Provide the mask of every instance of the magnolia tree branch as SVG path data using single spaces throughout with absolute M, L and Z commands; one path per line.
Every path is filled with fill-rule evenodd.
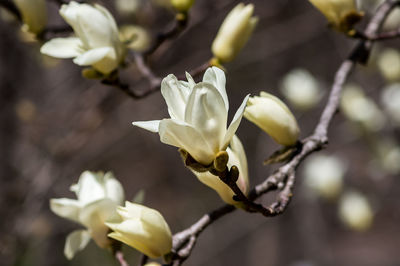
M 341 94 L 344 84 L 357 63 L 365 63 L 368 57 L 374 38 L 370 40 L 361 40 L 351 54 L 341 65 L 337 71 L 334 80 L 328 100 L 313 134 L 303 140 L 300 150 L 293 158 L 251 191 L 248 197 L 249 200 L 254 200 L 267 193 L 273 190 L 279 190 L 277 200 L 267 208 L 270 212 L 269 216 L 274 216 L 283 213 L 290 202 L 295 181 L 295 173 L 298 166 L 308 155 L 325 147 L 328 143 L 328 128 L 334 116 L 338 109 Z M 211 224 L 223 216 L 236 210 L 236 208 L 230 205 L 225 205 L 201 217 L 198 221 L 188 228 L 180 232 L 176 233 L 173 237 L 173 262 L 169 265 L 181 265 L 190 255 L 199 235 Z M 372 37 L 377 36 L 380 28 L 385 19 L 396 5 L 399 5 L 400 1 L 390 0 L 386 0 L 378 9 L 370 21 L 364 33 L 364 36 Z

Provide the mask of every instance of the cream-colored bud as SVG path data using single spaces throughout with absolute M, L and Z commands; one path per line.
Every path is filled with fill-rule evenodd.
M 139 204 L 133 203 L 126 201 L 125 207 L 118 206 L 117 211 L 122 221 L 117 223 L 105 223 L 113 232 L 108 235 L 108 236 L 124 243 L 138 250 L 151 258 L 156 258 L 165 255 L 171 251 L 172 245 L 172 237 L 170 229 L 163 217 L 158 211 Z
M 194 0 L 171 0 L 171 4 L 177 11 L 182 12 L 186 12 L 191 8 L 194 3 Z
M 120 27 L 119 34 L 121 41 L 125 43 L 127 47 L 136 51 L 142 52 L 149 48 L 149 47 L 151 43 L 151 38 L 149 32 L 144 28 L 140 26 L 134 25 L 125 25 Z
M 358 12 L 356 5 L 355 0 L 309 0 L 327 19 L 330 25 L 335 28 L 335 29 L 346 33 L 353 29 L 354 24 L 362 18 L 363 14 Z
M 37 34 L 41 32 L 45 27 L 47 22 L 47 9 L 45 0 L 14 0 L 14 1 L 22 16 L 22 19 L 27 30 L 28 31 Z
M 359 231 L 364 231 L 370 228 L 372 224 L 373 220 L 373 212 L 370 204 L 365 196 L 357 192 L 348 192 L 344 194 L 340 201 L 339 210 L 339 215 L 343 223 L 352 229 Z
M 150 262 L 148 263 L 147 263 L 143 266 L 161 266 L 161 264 L 156 262 Z
M 251 4 L 245 6 L 243 3 L 240 3 L 228 14 L 221 26 L 216 37 L 213 42 L 212 47 L 212 51 L 214 55 L 219 61 L 223 62 L 229 62 L 233 60 L 247 42 L 251 35 L 257 23 L 258 19 L 257 17 L 252 17 L 254 9 L 254 6 Z
M 285 146 L 290 146 L 295 144 L 298 139 L 300 131 L 297 122 L 295 118 L 287 106 L 278 98 L 266 92 L 261 92 L 259 96 L 250 97 L 244 114 L 245 118 L 254 123 L 272 137 L 278 143 Z

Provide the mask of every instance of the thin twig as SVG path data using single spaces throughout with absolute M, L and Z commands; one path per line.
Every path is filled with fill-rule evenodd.
M 129 266 L 129 265 L 124 258 L 124 255 L 122 251 L 116 251 L 115 253 L 115 257 L 121 266 Z
M 302 147 L 300 152 L 296 155 L 286 164 L 282 166 L 262 183 L 256 186 L 249 194 L 248 199 L 253 200 L 272 190 L 281 189 L 277 201 L 270 206 L 275 215 L 283 213 L 290 201 L 295 180 L 295 172 L 299 164 L 310 154 L 325 147 L 328 142 L 328 128 L 338 108 L 343 85 L 351 73 L 357 63 L 364 63 L 367 58 L 373 42 L 369 40 L 361 40 L 349 57 L 341 65 L 336 73 L 328 100 L 313 134 L 302 141 Z M 173 250 L 176 254 L 172 265 L 180 265 L 190 254 L 199 234 L 215 221 L 229 213 L 233 212 L 236 208 L 230 205 L 225 205 L 204 216 L 189 228 L 177 233 L 173 237 Z M 393 8 L 400 3 L 400 1 L 386 0 L 378 9 L 369 23 L 365 32 L 365 36 L 373 36 L 377 34 L 382 24 Z

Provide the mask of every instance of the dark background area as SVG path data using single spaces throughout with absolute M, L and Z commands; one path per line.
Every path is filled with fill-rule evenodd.
M 70 262 L 63 256 L 63 249 L 66 235 L 80 226 L 55 215 L 49 210 L 49 198 L 76 197 L 68 188 L 84 170 L 112 171 L 124 186 L 128 201 L 142 188 L 146 191 L 145 205 L 161 211 L 174 233 L 187 228 L 205 213 L 223 204 L 216 193 L 202 184 L 183 166 L 176 148 L 160 143 L 158 135 L 132 126 L 131 121 L 159 119 L 167 116 L 166 104 L 158 91 L 143 100 L 133 100 L 117 89 L 81 77 L 81 69 L 70 61 L 46 58 L 39 53 L 40 43 L 23 41 L 18 24 L 0 20 L 0 244 L 0 265 L 117 265 L 111 255 L 91 243 Z M 192 255 L 185 264 L 189 266 L 248 265 L 314 266 L 347 265 L 357 266 L 400 265 L 400 182 L 398 174 L 390 174 L 367 166 L 375 158 L 368 138 L 355 134 L 348 122 L 339 112 L 330 129 L 330 144 L 324 154 L 334 154 L 345 160 L 349 167 L 344 180 L 345 187 L 362 191 L 371 203 L 375 214 L 372 227 L 366 232 L 355 232 L 344 226 L 337 216 L 338 204 L 336 200 L 327 201 L 311 195 L 305 187 L 299 173 L 292 203 L 284 214 L 275 218 L 266 219 L 260 215 L 237 211 L 219 220 L 202 233 Z M 279 0 L 269 1 L 255 0 L 255 13 L 259 18 L 259 23 L 251 39 L 234 62 L 227 64 L 227 91 L 231 107 L 230 118 L 247 93 L 258 94 L 262 89 L 278 96 L 281 77 L 294 68 L 305 68 L 315 76 L 324 90 L 328 90 L 337 68 L 357 42 L 328 29 L 324 18 L 305 0 Z M 197 0 L 192 10 L 192 17 L 188 29 L 174 41 L 165 43 L 151 58 L 152 69 L 161 77 L 173 73 L 178 76 L 211 58 L 210 46 L 222 20 L 238 1 Z M 244 119 L 237 133 L 244 145 L 248 157 L 251 187 L 263 180 L 278 166 L 263 166 L 261 162 L 279 147 L 268 136 Z M 162 30 L 173 20 L 173 14 L 165 9 L 147 7 L 131 17 L 118 17 L 111 1 L 97 1 L 110 8 L 120 24 L 130 22 L 141 24 L 155 32 Z M 372 62 L 369 66 L 357 68 L 350 81 L 361 85 L 369 96 L 379 101 L 379 91 L 386 83 Z M 326 93 L 319 105 L 308 111 L 292 109 L 299 122 L 302 138 L 312 133 L 327 98 Z M 135 90 L 146 89 L 147 82 L 133 66 L 123 72 Z M 399 140 L 399 128 L 388 125 L 380 132 L 370 133 L 375 139 L 393 138 Z M 50 25 L 62 25 L 55 3 L 49 1 Z M 132 248 L 126 248 L 129 263 L 136 266 L 139 255 Z M 383 45 L 394 47 L 399 45 L 395 39 Z M 262 202 L 267 203 L 274 199 L 274 195 L 263 197 Z

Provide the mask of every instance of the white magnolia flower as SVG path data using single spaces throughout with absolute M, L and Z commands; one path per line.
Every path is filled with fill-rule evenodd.
M 382 51 L 378 58 L 378 59 L 377 63 L 380 71 L 384 78 L 390 82 L 391 81 L 395 81 L 400 79 L 400 53 L 398 50 L 390 48 L 386 48 L 386 49 Z
M 45 0 L 13 0 L 21 14 L 24 25 L 28 31 L 37 34 L 43 30 L 46 25 L 47 21 L 47 9 Z
M 221 25 L 217 35 L 213 42 L 212 47 L 212 51 L 215 57 L 222 62 L 229 62 L 233 60 L 247 42 L 251 35 L 258 21 L 258 17 L 252 17 L 254 9 L 254 5 L 250 4 L 245 6 L 243 3 L 239 3 L 235 8 L 231 10 Z
M 360 16 L 358 17 L 361 18 L 361 14 L 357 12 L 356 0 L 309 0 L 326 18 L 331 25 L 340 31 L 346 31 L 351 30 L 351 26 L 352 26 L 349 22 L 353 23 L 356 22 L 356 16 Z M 354 17 L 354 20 L 348 20 L 349 16 Z
M 172 237 L 170 229 L 164 218 L 158 211 L 139 204 L 133 203 L 126 201 L 125 207 L 118 207 L 117 211 L 121 218 L 121 222 L 115 223 L 106 223 L 114 232 L 110 233 L 108 236 L 124 243 L 138 250 L 151 258 L 155 258 L 160 257 L 170 252 L 172 248 Z
M 242 144 L 237 136 L 235 135 L 230 143 L 230 145 L 226 150 L 229 156 L 229 160 L 227 165 L 229 168 L 234 165 L 238 167 L 239 172 L 239 176 L 237 182 L 236 182 L 238 186 L 245 195 L 247 195 L 249 190 L 249 182 L 247 160 L 245 152 Z M 208 172 L 197 172 L 193 170 L 192 171 L 202 183 L 203 183 L 216 191 L 224 202 L 235 206 L 238 202 L 233 200 L 234 193 L 229 186 L 228 186 L 216 176 L 207 171 Z
M 88 243 L 91 237 L 95 241 L 98 246 L 104 248 L 110 246 L 110 241 L 107 236 L 108 228 L 104 222 L 115 218 L 117 206 L 122 204 L 124 200 L 124 192 L 120 183 L 116 180 L 111 172 L 104 174 L 102 172 L 96 173 L 85 171 L 81 175 L 77 184 L 71 185 L 71 191 L 75 192 L 77 196 L 77 200 L 65 198 L 55 199 L 50 199 L 50 207 L 53 212 L 58 215 L 76 222 L 87 228 L 84 230 L 77 230 L 69 234 L 66 241 L 64 252 L 67 258 L 71 259 L 77 251 L 82 250 Z
M 331 199 L 337 196 L 341 192 L 343 185 L 343 179 L 347 168 L 343 161 L 341 161 L 338 157 L 318 154 L 307 160 L 305 164 L 304 172 L 305 180 L 305 184 L 319 195 L 325 198 Z
M 208 165 L 214 160 L 217 153 L 226 149 L 237 129 L 240 123 L 249 96 L 246 96 L 236 113 L 227 130 L 227 124 L 229 104 L 225 88 L 226 81 L 224 72 L 216 67 L 207 68 L 202 81 L 196 84 L 191 76 L 187 73 L 188 82 L 180 81 L 172 74 L 163 79 L 161 86 L 161 92 L 167 104 L 170 119 L 141 122 L 133 122 L 133 125 L 146 129 L 150 131 L 159 133 L 161 142 L 184 149 L 198 162 L 204 165 Z
M 323 94 L 317 81 L 315 77 L 308 71 L 304 69 L 292 69 L 289 73 L 285 75 L 281 83 L 281 91 L 290 103 L 296 107 L 304 110 L 312 108 L 319 102 Z
M 294 145 L 298 139 L 300 131 L 297 122 L 295 118 L 287 106 L 278 98 L 266 92 L 261 92 L 259 96 L 255 96 L 250 98 L 244 114 L 245 118 L 258 126 L 273 138 L 277 142 L 282 145 L 287 146 Z
M 83 66 L 91 66 L 98 71 L 104 74 L 108 74 L 115 70 L 123 60 L 125 55 L 125 48 L 119 37 L 118 29 L 115 21 L 111 14 L 103 7 L 99 5 L 80 4 L 73 1 L 66 5 L 62 5 L 60 12 L 61 16 L 65 19 L 67 23 L 71 25 L 77 37 L 59 38 L 53 39 L 43 45 L 40 51 L 47 55 L 59 58 L 74 58 L 74 63 Z
M 373 220 L 373 211 L 371 206 L 367 198 L 361 193 L 352 191 L 353 192 L 348 192 L 343 195 L 340 201 L 339 208 L 339 215 L 343 223 L 352 229 L 359 231 L 364 231 L 370 228 L 372 224 Z

